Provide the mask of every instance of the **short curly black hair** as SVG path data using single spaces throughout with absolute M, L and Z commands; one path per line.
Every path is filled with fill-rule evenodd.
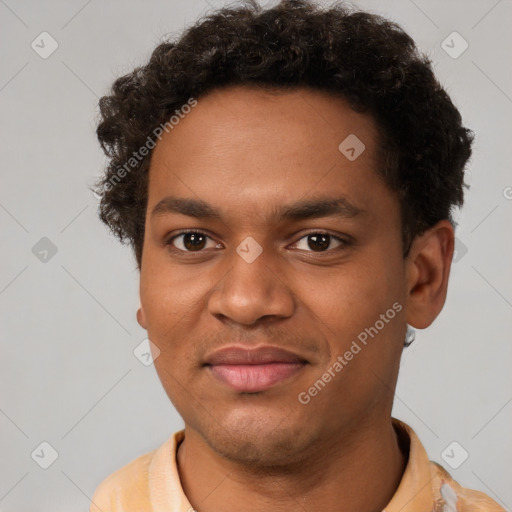
M 137 152 L 154 139 L 155 128 L 163 125 L 192 98 L 199 98 L 214 89 L 234 85 L 247 85 L 285 91 L 301 87 L 309 87 L 344 97 L 355 111 L 371 114 L 380 129 L 378 174 L 397 195 L 401 209 L 404 258 L 408 255 L 412 239 L 442 219 L 453 221 L 453 208 L 464 204 L 464 169 L 470 156 L 474 133 L 462 125 L 460 113 L 434 75 L 430 59 L 419 52 L 412 38 L 397 24 L 380 16 L 349 7 L 339 2 L 325 9 L 306 0 L 283 0 L 272 8 L 264 9 L 254 0 L 247 0 L 239 5 L 225 7 L 205 16 L 183 32 L 179 38 L 164 41 L 154 49 L 148 63 L 115 80 L 110 93 L 99 100 L 100 114 L 97 136 L 109 162 L 105 172 L 92 189 L 101 199 L 98 211 L 100 218 L 123 243 L 130 242 L 140 270 L 141 267 L 147 202 L 148 174 L 152 151 L 146 149 L 144 159 Z

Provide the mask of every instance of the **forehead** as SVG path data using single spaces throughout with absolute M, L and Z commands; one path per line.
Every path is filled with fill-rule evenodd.
M 219 202 L 241 209 L 273 203 L 281 203 L 309 195 L 313 190 L 322 196 L 336 188 L 341 195 L 352 196 L 352 202 L 358 204 L 357 191 L 382 186 L 375 171 L 377 164 L 375 156 L 378 131 L 371 116 L 354 112 L 343 98 L 326 92 L 303 88 L 287 91 L 270 91 L 244 85 L 215 90 L 197 100 L 197 105 L 181 118 L 169 133 L 165 133 L 153 151 L 149 175 L 148 212 L 166 195 L 194 198 L 222 206 Z
M 231 152 L 248 150 L 258 144 L 273 146 L 279 145 L 283 154 L 291 148 L 307 150 L 317 143 L 317 151 L 332 150 L 332 142 L 342 142 L 340 138 L 352 134 L 364 140 L 370 150 L 377 135 L 376 124 L 370 115 L 355 112 L 341 95 L 304 87 L 290 90 L 278 89 L 265 89 L 246 85 L 226 87 L 214 90 L 197 100 L 197 106 L 188 109 L 189 113 L 178 118 L 173 115 L 173 122 L 179 121 L 168 133 L 164 133 L 154 152 L 154 159 L 158 158 L 161 152 L 185 142 L 192 147 L 199 145 L 205 151 L 220 143 L 231 146 Z M 320 137 L 325 139 L 325 144 L 318 146 Z M 237 146 L 235 142 L 243 142 L 242 146 Z M 300 143 L 309 142 L 305 147 Z M 177 159 L 181 155 L 174 155 Z M 338 144 L 333 145 L 337 149 Z

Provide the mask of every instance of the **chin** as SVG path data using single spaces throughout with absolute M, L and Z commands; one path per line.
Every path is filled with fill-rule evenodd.
M 298 422 L 294 425 L 290 423 L 290 418 L 283 417 L 273 421 L 268 417 L 263 417 L 258 418 L 251 417 L 239 418 L 227 417 L 222 424 L 217 423 L 208 425 L 207 428 L 198 429 L 199 433 L 212 450 L 226 459 L 244 466 L 251 466 L 251 470 L 290 465 L 302 461 L 313 448 L 316 441 L 312 433 L 305 432 L 303 422 Z

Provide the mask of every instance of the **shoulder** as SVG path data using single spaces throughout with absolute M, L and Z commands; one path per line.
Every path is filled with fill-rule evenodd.
M 157 450 L 155 450 L 140 456 L 111 474 L 102 481 L 96 489 L 91 500 L 90 512 L 127 512 L 140 503 L 140 512 L 144 510 L 142 507 L 149 502 L 149 471 L 152 460 Z
M 483 492 L 466 488 L 462 486 L 452 478 L 450 474 L 440 465 L 436 462 L 430 461 L 430 466 L 432 477 L 432 488 L 436 502 L 436 506 L 435 510 L 440 510 L 446 512 L 505 512 L 505 509 Z

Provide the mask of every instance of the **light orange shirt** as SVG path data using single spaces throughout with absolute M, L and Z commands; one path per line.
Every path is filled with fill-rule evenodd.
M 184 438 L 184 429 L 175 433 L 157 449 L 139 457 L 108 476 L 97 488 L 91 501 L 90 512 L 194 512 L 182 488 L 178 472 L 176 460 L 177 447 Z M 401 446 L 409 446 L 409 454 L 406 468 L 396 492 L 383 512 L 504 512 L 506 511 L 488 496 L 482 492 L 461 487 L 443 467 L 428 459 L 426 452 L 415 432 L 402 421 L 392 418 L 393 424 L 401 440 Z

